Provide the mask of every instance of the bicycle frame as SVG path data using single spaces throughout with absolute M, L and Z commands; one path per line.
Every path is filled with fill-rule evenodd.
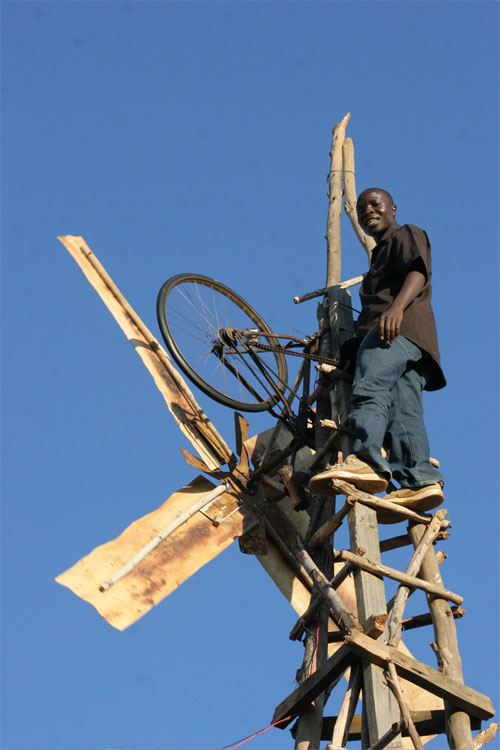
M 311 359 L 304 358 L 298 373 L 292 386 L 287 388 L 290 392 L 288 397 L 280 390 L 259 358 L 259 352 L 268 351 L 269 347 L 259 342 L 259 336 L 263 336 L 267 339 L 287 339 L 287 346 L 278 345 L 283 353 L 290 353 L 290 349 L 300 347 L 304 350 L 313 345 L 317 345 L 319 336 L 312 340 L 302 339 L 286 334 L 272 334 L 260 332 L 256 329 L 249 329 L 241 331 L 234 329 L 219 329 L 218 334 L 220 340 L 214 343 L 213 351 L 228 370 L 234 376 L 254 395 L 257 395 L 253 388 L 224 355 L 224 346 L 243 359 L 245 355 L 250 358 L 270 389 L 270 393 L 275 397 L 276 403 L 281 403 L 283 407 L 281 413 L 276 413 L 271 406 L 268 411 L 277 419 L 284 423 L 303 445 L 314 446 L 314 438 L 308 434 L 307 422 L 313 420 L 313 413 L 310 408 L 309 399 Z M 299 408 L 296 416 L 291 408 L 291 404 L 296 397 L 299 401 Z M 298 396 L 298 389 L 302 381 L 302 395 Z M 253 376 L 258 379 L 257 371 L 252 370 Z M 248 361 L 245 361 L 247 368 L 251 370 Z

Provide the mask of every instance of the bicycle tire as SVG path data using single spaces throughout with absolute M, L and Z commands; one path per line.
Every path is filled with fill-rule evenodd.
M 244 355 L 227 348 L 221 353 L 220 331 L 227 329 L 243 330 L 256 327 L 263 337 L 272 331 L 262 318 L 245 300 L 225 285 L 208 277 L 197 274 L 184 273 L 172 277 L 163 284 L 157 297 L 157 319 L 162 336 L 171 355 L 185 375 L 209 397 L 222 404 L 236 410 L 254 412 L 269 410 L 281 399 L 270 385 L 263 385 L 259 378 L 253 376 Z M 282 352 L 260 352 L 258 357 L 273 381 L 274 387 L 283 394 L 287 383 L 287 364 Z M 267 344 L 276 344 L 274 339 L 268 338 Z

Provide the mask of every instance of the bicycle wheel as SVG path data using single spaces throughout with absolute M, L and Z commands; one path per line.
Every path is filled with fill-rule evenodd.
M 271 330 L 257 312 L 242 298 L 226 286 L 208 277 L 195 274 L 179 274 L 167 280 L 160 290 L 157 301 L 157 316 L 161 333 L 171 355 L 187 377 L 207 395 L 218 402 L 237 410 L 248 411 L 263 411 L 270 408 L 280 400 L 277 391 L 283 393 L 286 387 L 287 369 L 285 358 L 281 352 L 259 351 L 258 342 L 276 346 L 276 340 L 266 336 Z M 252 350 L 254 358 L 248 353 L 248 347 L 228 332 L 242 331 L 252 329 Z M 261 368 L 265 368 L 267 379 Z

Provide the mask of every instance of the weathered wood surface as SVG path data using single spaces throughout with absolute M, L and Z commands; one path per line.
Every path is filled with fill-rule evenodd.
M 161 346 L 121 293 L 82 237 L 68 235 L 57 237 L 70 253 L 113 316 L 152 376 L 180 430 L 188 439 L 211 470 L 215 469 L 232 459 L 232 452 L 196 401 L 186 382 L 174 367 L 166 352 Z
M 394 664 L 398 675 L 451 702 L 459 708 L 481 719 L 490 719 L 495 713 L 491 701 L 488 697 L 446 676 L 441 672 L 428 666 L 405 654 L 393 647 L 383 644 L 378 640 L 374 640 L 354 629 L 345 639 L 346 645 L 349 645 L 356 654 L 378 665 L 383 667 L 391 660 Z
M 433 623 L 437 649 L 442 672 L 457 682 L 463 684 L 463 675 L 456 631 L 451 609 L 447 601 L 433 596 L 428 596 L 428 603 Z M 450 746 L 458 750 L 467 750 L 471 745 L 472 738 L 469 717 L 465 710 L 461 711 L 459 707 L 452 701 L 445 700 L 445 708 L 447 719 L 447 734 Z M 442 586 L 443 582 L 434 550 L 430 548 L 424 557 L 421 568 L 421 575 L 424 580 L 429 581 L 438 586 Z M 426 534 L 423 524 L 410 525 L 408 532 L 415 547 L 419 547 Z
M 401 521 L 408 519 L 424 523 L 430 523 L 432 516 L 421 514 L 411 510 L 395 504 L 362 491 L 358 489 L 351 484 L 342 480 L 336 479 L 331 479 L 331 484 L 332 490 L 338 494 L 345 494 L 346 496 L 355 498 L 359 502 L 372 508 L 390 510 L 397 514 L 401 515 Z
M 356 617 L 345 604 L 342 598 L 330 584 L 326 577 L 303 548 L 296 553 L 298 558 L 301 562 L 318 587 L 324 598 L 328 603 L 330 608 L 335 614 L 340 624 L 347 630 L 360 626 Z
M 328 656 L 328 622 L 331 602 L 326 603 L 321 593 L 317 579 L 308 563 L 312 564 L 318 573 L 318 566 L 329 578 L 333 572 L 333 563 L 327 544 L 319 545 L 313 552 L 313 561 L 309 558 L 297 535 L 299 550 L 295 541 L 291 540 L 294 553 L 310 574 L 314 584 L 311 594 L 311 604 L 317 599 L 321 602 L 310 618 L 304 637 L 304 652 L 301 666 L 297 672 L 297 680 L 300 684 L 325 663 Z M 304 710 L 300 712 L 295 729 L 295 750 L 319 750 L 323 710 L 325 699 L 324 693 L 318 693 Z M 314 432 L 314 439 L 316 454 L 310 468 L 320 466 L 328 460 L 334 441 L 329 430 L 322 427 L 322 418 L 332 418 L 332 393 L 327 389 L 323 389 L 318 395 L 316 403 L 316 416 Z M 309 522 L 305 539 L 309 539 L 335 509 L 335 495 L 327 499 L 313 496 L 309 511 Z M 328 332 L 329 328 L 327 300 L 323 300 L 317 307 L 318 330 Z M 331 337 L 335 331 L 330 331 L 330 335 L 323 335 L 320 340 L 320 354 L 330 358 L 332 346 Z M 334 247 L 331 243 L 331 239 L 327 234 L 328 250 L 328 264 L 335 257 L 340 257 L 340 233 Z M 334 591 L 334 610 L 337 620 L 339 609 L 335 602 L 344 605 Z M 307 556 L 307 561 L 301 557 L 300 552 Z M 327 572 L 327 567 L 331 569 L 331 573 Z
M 426 710 L 410 711 L 411 718 L 421 738 L 422 737 L 432 735 L 445 733 L 445 713 L 444 709 L 435 709 L 431 710 Z M 349 741 L 361 740 L 361 714 L 355 714 L 352 719 L 347 739 Z M 321 740 L 327 740 L 331 737 L 338 717 L 324 717 Z M 481 720 L 475 717 L 471 717 L 471 723 L 474 730 L 480 729 L 481 725 Z M 408 728 L 402 727 L 401 732 L 403 736 L 408 736 Z
M 495 738 L 498 730 L 500 728 L 500 724 L 493 722 L 485 729 L 477 734 L 473 741 L 473 750 L 478 750 Z
M 362 686 L 362 674 L 360 662 L 351 667 L 348 687 L 344 696 L 332 734 L 331 744 L 327 745 L 326 750 L 335 750 L 345 745 L 360 693 Z
M 411 717 L 409 708 L 403 694 L 396 670 L 393 663 L 389 662 L 387 666 L 388 678 L 389 682 L 399 705 L 401 713 L 404 723 L 408 729 L 409 734 L 413 743 L 415 750 L 423 750 L 423 746 Z
M 311 549 L 313 549 L 334 534 L 334 533 L 340 526 L 344 518 L 353 504 L 346 501 L 342 507 L 333 515 L 315 532 L 310 541 L 309 545 Z
M 397 703 L 392 693 L 389 689 L 384 671 L 370 660 L 364 659 L 362 663 L 363 679 L 363 701 L 367 724 L 368 743 L 372 744 L 386 732 L 400 718 Z M 348 519 L 351 550 L 364 549 L 368 557 L 372 558 L 376 565 L 380 560 L 380 552 L 376 512 L 369 507 L 356 503 L 349 512 Z M 354 574 L 354 584 L 356 595 L 359 621 L 363 627 L 371 617 L 386 614 L 386 601 L 384 579 L 358 567 Z M 401 738 L 397 736 L 389 742 L 388 748 L 402 748 Z M 363 738 L 362 747 L 366 749 L 367 745 Z M 356 559 L 360 555 L 353 555 Z
M 375 575 L 386 576 L 394 580 L 399 581 L 411 587 L 421 589 L 436 596 L 452 601 L 459 605 L 463 603 L 463 597 L 442 587 L 428 581 L 413 577 L 408 575 L 388 566 L 375 562 L 367 557 L 357 555 L 347 550 L 341 550 L 335 553 L 337 559 L 345 560 L 362 569 Z
M 362 245 L 370 261 L 372 251 L 376 243 L 375 239 L 366 234 L 361 228 L 357 219 L 357 209 L 356 211 L 357 195 L 355 181 L 355 171 L 354 148 L 352 139 L 348 137 L 344 139 L 343 148 L 344 174 L 344 209 L 350 221 L 355 233 Z
M 327 241 L 327 265 L 326 286 L 330 287 L 340 282 L 341 262 L 340 218 L 342 207 L 342 151 L 347 124 L 351 114 L 347 113 L 340 123 L 334 127 L 330 154 L 331 158 L 329 177 L 329 202 L 326 237 Z
M 294 717 L 302 713 L 317 696 L 326 689 L 335 678 L 343 673 L 351 665 L 355 658 L 353 651 L 349 646 L 344 644 L 305 681 L 277 706 L 273 715 L 272 724 L 289 716 Z M 280 728 L 285 728 L 292 721 L 292 717 L 289 721 L 279 724 Z
M 446 509 L 441 509 L 435 513 L 431 522 L 427 527 L 417 546 L 405 572 L 409 576 L 417 576 L 424 558 L 428 550 L 438 535 L 447 514 Z M 396 646 L 401 637 L 403 615 L 405 606 L 411 590 L 410 586 L 400 584 L 394 600 L 389 629 L 389 641 L 390 645 Z
M 403 631 L 410 630 L 425 626 L 432 625 L 432 617 L 430 613 L 422 613 L 422 614 L 409 617 L 402 620 L 402 627 Z M 462 618 L 466 613 L 464 609 L 460 607 L 454 606 L 451 608 L 451 612 L 454 619 Z
M 214 502 L 224 519 L 217 527 L 202 511 L 198 511 L 155 548 L 125 576 L 104 591 L 99 590 L 102 584 L 116 573 L 159 533 L 215 487 L 207 478 L 200 476 L 168 498 L 166 502 L 154 511 L 133 522 L 115 539 L 98 547 L 66 571 L 57 576 L 56 581 L 95 607 L 101 616 L 113 627 L 122 630 L 134 623 L 210 560 L 215 557 L 256 522 L 253 516 L 239 507 L 238 499 L 226 492 Z

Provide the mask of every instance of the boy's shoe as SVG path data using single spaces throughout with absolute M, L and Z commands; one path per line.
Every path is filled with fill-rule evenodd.
M 440 483 L 433 484 L 414 489 L 402 488 L 387 494 L 383 499 L 408 509 L 421 512 L 430 510 L 440 505 L 444 500 L 444 496 Z M 379 523 L 386 524 L 395 523 L 406 519 L 402 516 L 389 510 L 381 508 L 377 510 L 377 519 Z
M 346 459 L 344 462 L 330 467 L 312 478 L 309 483 L 309 488 L 313 493 L 320 494 L 327 494 L 333 490 L 332 480 L 337 479 L 349 482 L 357 488 L 371 494 L 382 492 L 387 488 L 388 480 L 376 473 L 374 469 L 365 462 L 351 454 Z

